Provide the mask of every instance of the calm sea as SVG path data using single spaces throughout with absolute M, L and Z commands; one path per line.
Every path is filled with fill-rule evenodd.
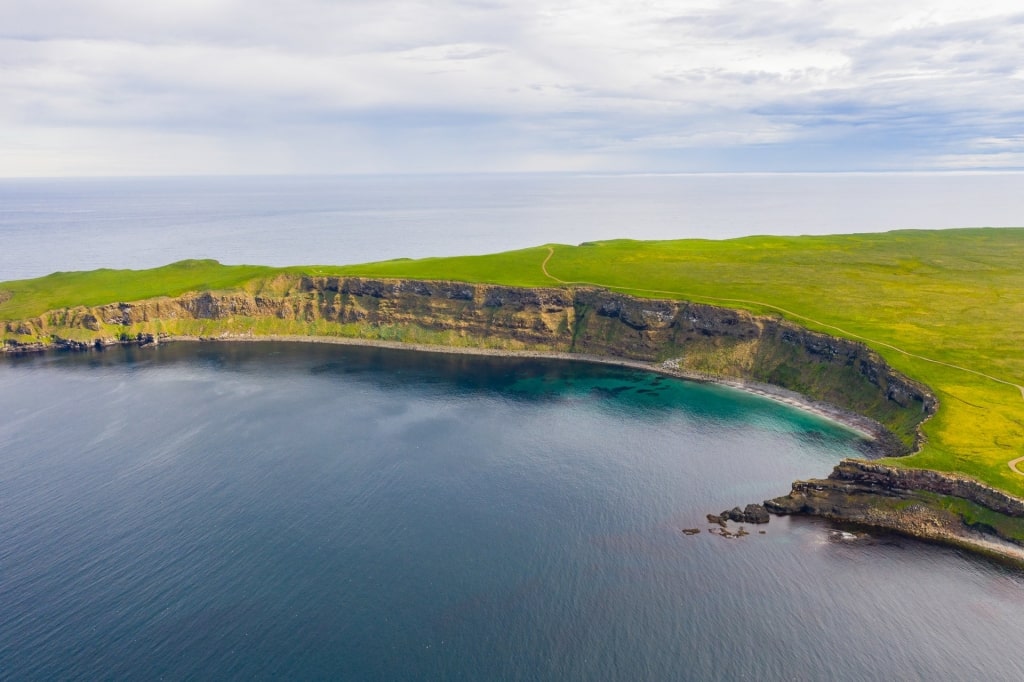
M 185 258 L 214 258 L 229 264 L 248 263 L 274 265 L 359 263 L 396 258 L 487 253 L 554 242 L 572 244 L 604 238 L 667 239 L 689 237 L 722 238 L 754 234 L 819 234 L 899 229 L 1024 225 L 1024 174 L 967 174 L 648 175 L 644 176 L 522 175 L 133 179 L 0 180 L 0 281 L 40 276 L 57 270 L 154 267 Z
M 634 372 L 579 364 L 445 356 L 325 345 L 185 345 L 0 360 L 0 677 L 7 679 L 700 680 L 1021 680 L 1024 670 L 1018 647 L 1024 627 L 1024 576 L 950 550 L 880 535 L 854 542 L 830 540 L 829 527 L 812 521 L 774 519 L 761 534 L 731 540 L 708 534 L 704 514 L 785 491 L 793 478 L 825 474 L 839 457 L 856 454 L 857 438 L 835 425 L 754 397 Z
M 793 479 L 825 475 L 839 458 L 858 454 L 859 439 L 836 425 L 748 395 L 608 367 L 307 345 L 175 345 L 0 360 L 0 679 L 709 680 L 1024 680 L 1019 646 L 1024 627 L 1024 576 L 957 551 L 875 533 L 854 541 L 835 539 L 830 525 L 801 519 L 774 519 L 765 532 L 728 540 L 707 533 L 706 513 L 784 493 Z M 182 258 L 212 257 L 227 263 L 340 263 L 475 252 L 612 237 L 724 237 L 755 233 L 809 233 L 1024 223 L 1024 175 L 923 176 L 495 176 L 450 178 L 258 178 L 0 181 L 0 281 L 95 267 L 151 267 Z

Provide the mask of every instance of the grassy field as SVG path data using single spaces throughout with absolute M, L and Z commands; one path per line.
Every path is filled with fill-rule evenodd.
M 940 413 L 925 426 L 928 442 L 920 454 L 901 460 L 901 464 L 965 473 L 1024 497 L 1024 476 L 1010 469 L 1007 462 L 1024 455 L 1024 396 L 1016 384 L 1024 384 L 1024 229 L 966 229 L 813 237 L 753 237 L 723 241 L 693 240 L 646 242 L 619 240 L 573 245 L 551 245 L 493 255 L 392 261 L 354 266 L 315 266 L 288 268 L 286 272 L 474 281 L 526 286 L 589 282 L 642 296 L 693 300 L 781 315 L 810 328 L 866 341 L 896 368 L 932 387 L 941 402 Z M 228 267 L 201 260 L 135 273 L 112 271 L 55 274 L 42 279 L 0 283 L 0 319 L 18 319 L 70 304 L 94 304 L 176 294 L 189 290 L 237 288 L 281 270 L 246 266 Z
M 224 266 L 214 260 L 186 260 L 158 268 L 138 271 L 103 269 L 85 272 L 58 272 L 41 278 L 0 283 L 0 320 L 22 319 L 39 315 L 49 310 L 78 305 L 92 306 L 121 301 L 132 301 L 161 296 L 175 296 L 190 291 L 232 289 L 252 280 L 273 275 L 277 269 L 263 266 Z

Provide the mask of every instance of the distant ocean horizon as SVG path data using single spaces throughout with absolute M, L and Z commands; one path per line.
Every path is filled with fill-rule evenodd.
M 348 264 L 392 259 L 490 253 L 551 243 L 568 243 L 617 238 L 650 239 L 708 238 L 721 239 L 760 234 L 799 235 L 1024 225 L 1024 172 L 955 173 L 619 174 L 554 174 L 76 178 L 0 178 L 0 281 L 38 277 L 52 272 L 104 268 L 149 268 L 188 258 L 213 258 L 227 264 Z

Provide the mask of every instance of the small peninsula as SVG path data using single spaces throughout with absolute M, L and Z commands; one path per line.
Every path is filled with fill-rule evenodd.
M 819 237 L 754 237 L 731 240 L 617 241 L 545 246 L 493 255 L 394 261 L 351 266 L 225 266 L 213 261 L 185 261 L 150 270 L 55 273 L 44 278 L 0 283 L 0 326 L 5 354 L 57 348 L 87 350 L 117 343 L 156 343 L 177 338 L 238 340 L 280 337 L 405 345 L 454 351 L 537 353 L 627 363 L 687 378 L 722 381 L 792 399 L 867 432 L 875 438 L 874 461 L 844 460 L 827 480 L 796 482 L 790 495 L 767 502 L 774 513 L 804 513 L 877 526 L 1007 556 L 1024 557 L 1024 475 L 1016 468 L 1024 453 L 1024 321 L 1024 229 L 965 229 Z

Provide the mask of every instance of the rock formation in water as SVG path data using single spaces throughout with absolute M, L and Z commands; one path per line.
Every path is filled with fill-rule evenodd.
M 913 469 L 847 459 L 842 461 L 826 479 L 795 482 L 789 495 L 766 501 L 764 507 L 776 514 L 808 514 L 834 520 L 887 528 L 918 537 L 948 542 L 976 545 L 993 544 L 987 548 L 996 553 L 1024 556 L 1019 548 L 1024 546 L 1024 501 L 967 477 L 929 470 Z

